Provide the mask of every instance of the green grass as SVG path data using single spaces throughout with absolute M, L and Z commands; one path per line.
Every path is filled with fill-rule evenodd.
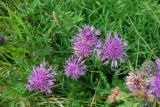
M 119 86 L 126 94 L 128 91 L 125 84 L 125 77 L 130 70 L 132 65 L 135 68 L 139 68 L 145 59 L 152 58 L 150 59 L 155 59 L 160 56 L 160 4 L 158 4 L 158 0 L 0 0 L 0 34 L 5 36 L 7 43 L 0 47 L 0 107 L 35 107 L 39 106 L 44 107 L 64 107 L 62 106 L 71 107 L 84 107 L 89 106 L 96 107 L 100 106 L 105 107 L 119 106 L 124 107 L 131 107 L 132 104 L 140 102 L 135 100 L 121 103 L 116 105 L 110 104 L 104 97 L 110 94 L 112 87 Z M 103 42 L 107 31 L 118 32 L 124 39 L 128 41 L 128 45 L 127 49 L 128 57 L 126 63 L 119 68 L 115 69 L 105 65 L 97 59 L 96 55 L 93 56 L 85 61 L 89 68 L 86 75 L 77 81 L 67 78 L 64 74 L 64 66 L 65 60 L 69 58 L 72 53 L 72 46 L 69 40 L 76 34 L 78 27 L 81 27 L 85 24 L 93 25 L 102 32 L 101 38 Z M 32 67 L 37 65 L 45 60 L 56 69 L 57 73 L 56 78 L 57 79 L 56 84 L 53 88 L 53 94 L 47 95 L 37 92 L 30 92 L 26 89 L 27 79 L 32 70 Z M 97 72 L 91 72 L 93 71 L 99 71 Z

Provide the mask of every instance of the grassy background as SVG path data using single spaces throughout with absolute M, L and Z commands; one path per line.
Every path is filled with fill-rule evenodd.
M 5 36 L 6 40 L 6 44 L 0 47 L 0 107 L 26 107 L 43 106 L 52 107 L 59 106 L 61 107 L 66 106 L 70 107 L 89 106 L 104 106 L 106 107 L 115 106 L 108 103 L 105 98 L 110 92 L 112 87 L 118 86 L 122 88 L 123 91 L 128 92 L 125 83 L 124 78 L 130 69 L 130 65 L 136 68 L 139 68 L 143 61 L 148 58 L 154 59 L 160 56 L 160 7 L 159 0 L 0 0 L 0 34 Z M 110 65 L 106 66 L 94 55 L 87 60 L 88 70 L 86 75 L 77 81 L 65 77 L 64 72 L 64 66 L 65 60 L 69 58 L 72 53 L 72 46 L 69 40 L 76 34 L 78 27 L 81 27 L 85 24 L 93 25 L 102 32 L 101 38 L 103 42 L 107 31 L 118 32 L 129 44 L 127 48 L 128 57 L 125 64 L 120 67 L 121 68 L 115 69 L 111 68 Z M 57 73 L 56 80 L 57 78 L 56 84 L 53 88 L 53 94 L 49 95 L 46 95 L 42 93 L 28 92 L 26 88 L 27 79 L 32 70 L 32 67 L 37 65 L 45 60 L 56 69 Z M 123 102 L 115 105 L 117 106 L 128 107 L 127 103 Z

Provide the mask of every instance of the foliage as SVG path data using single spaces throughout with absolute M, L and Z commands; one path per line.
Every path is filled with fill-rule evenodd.
M 160 52 L 160 8 L 158 0 L 0 0 L 0 33 L 6 38 L 6 43 L 0 46 L 0 106 L 5 107 L 34 107 L 40 106 L 53 107 L 58 106 L 62 107 L 64 106 L 68 107 L 72 106 L 79 107 L 93 106 L 112 107 L 131 107 L 139 106 L 143 102 L 140 98 L 135 100 L 135 98 L 131 95 L 130 95 L 125 83 L 125 77 L 132 67 L 139 68 L 144 61 L 149 58 L 154 59 L 158 57 Z M 94 55 L 87 59 L 85 63 L 89 66 L 86 75 L 80 78 L 76 81 L 65 76 L 64 73 L 65 60 L 69 58 L 72 53 L 72 45 L 70 44 L 70 40 L 76 33 L 79 27 L 81 27 L 85 24 L 93 25 L 102 32 L 101 38 L 104 43 L 105 37 L 107 31 L 116 32 L 122 36 L 128 43 L 127 51 L 128 57 L 125 64 L 116 69 L 113 68 L 109 65 L 105 65 Z M 43 60 L 48 61 L 48 63 L 54 67 L 57 72 L 56 79 L 56 85 L 52 86 L 53 94 L 49 95 L 38 92 L 29 92 L 26 88 L 27 80 L 32 70 L 33 66 L 40 64 Z M 122 98 L 119 102 L 112 104 L 107 101 L 107 96 L 111 93 L 111 89 L 117 86 L 121 87 L 125 99 Z

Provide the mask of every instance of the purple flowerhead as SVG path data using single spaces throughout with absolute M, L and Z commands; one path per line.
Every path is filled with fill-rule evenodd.
M 156 75 L 157 75 L 158 70 L 157 69 L 157 64 L 153 61 L 150 59 L 146 59 L 148 60 L 144 61 L 144 64 L 143 62 L 142 66 L 140 70 L 146 79 L 147 79 Z
M 66 61 L 65 68 L 65 72 L 66 76 L 70 77 L 68 76 L 70 76 L 74 79 L 76 80 L 81 76 L 85 74 L 86 66 L 84 65 L 84 61 L 83 61 L 79 58 L 72 57 L 70 58 Z
M 127 44 L 127 42 L 122 40 L 118 34 L 115 34 L 114 37 L 111 37 L 111 33 L 110 31 L 107 35 L 106 39 L 106 43 L 104 44 L 102 48 L 101 53 L 99 56 L 102 61 L 106 61 L 105 62 L 106 65 L 110 60 L 112 61 L 111 65 L 113 66 L 111 67 L 116 67 L 118 66 L 117 62 L 119 59 L 120 63 L 124 63 L 125 61 L 125 56 L 127 56 L 125 49 L 125 48 Z
M 92 25 L 91 27 L 87 25 L 84 25 L 83 29 L 80 28 L 79 31 L 80 32 L 76 35 L 80 37 L 78 38 L 81 38 L 82 41 L 87 42 L 87 44 L 95 44 L 97 41 L 97 36 L 101 34 L 100 31 L 96 30 L 95 29 Z
M 148 81 L 149 85 L 149 89 L 147 89 L 147 92 L 150 94 L 156 94 L 157 97 L 160 97 L 160 74 L 157 74 L 159 75 L 154 76 L 149 80 Z
M 49 94 L 52 93 L 51 86 L 54 85 L 55 79 L 55 74 L 54 70 L 50 67 L 51 68 L 46 68 L 46 63 L 44 62 L 42 63 L 41 63 L 39 67 L 34 68 L 31 75 L 30 76 L 28 80 L 28 84 L 27 87 L 29 91 L 35 90 L 36 91 L 41 91 Z M 51 70 L 51 74 L 50 72 Z
M 87 57 L 92 54 L 93 50 L 92 46 L 91 46 L 88 44 L 84 42 L 78 42 L 76 43 L 75 43 L 73 48 L 74 50 L 74 54 L 78 57 Z
M 142 75 L 140 74 L 142 73 L 136 73 L 130 72 L 128 76 L 126 76 L 126 82 L 127 86 L 131 92 L 136 92 L 144 88 L 145 81 L 144 80 Z
M 78 34 L 70 41 L 73 43 L 74 49 L 74 54 L 78 57 L 87 57 L 93 53 L 95 45 L 96 45 L 98 40 L 97 38 L 99 34 L 100 36 L 100 32 L 94 29 L 94 27 L 91 27 L 87 25 L 83 25 L 85 26 L 81 29 L 80 28 Z

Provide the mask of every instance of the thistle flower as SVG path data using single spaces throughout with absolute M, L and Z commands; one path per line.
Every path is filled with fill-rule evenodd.
M 112 89 L 112 94 L 116 95 L 116 96 L 120 94 L 121 90 L 119 87 L 116 87 Z
M 147 60 L 143 63 L 140 71 L 141 71 L 143 75 L 147 78 L 149 78 L 157 74 L 158 70 L 157 69 L 157 64 L 151 60 L 149 60 L 151 59 Z
M 116 87 L 112 89 L 112 94 L 107 97 L 107 100 L 112 103 L 118 100 L 119 97 L 121 93 L 121 91 L 119 87 Z
M 125 61 L 124 57 L 127 56 L 125 49 L 125 48 L 127 44 L 127 42 L 122 40 L 119 36 L 118 34 L 115 34 L 113 38 L 111 37 L 111 33 L 110 31 L 107 35 L 106 42 L 103 46 L 101 52 L 100 56 L 99 56 L 102 61 L 106 61 L 105 62 L 106 65 L 111 59 L 112 63 L 112 67 L 116 67 L 118 66 L 117 61 L 120 60 L 120 63 L 124 63 L 125 62 L 124 59 Z
M 93 26 L 91 27 L 87 25 L 84 25 L 83 29 L 79 29 L 79 31 L 78 35 L 81 39 L 83 41 L 89 43 L 87 44 L 92 44 L 96 43 L 97 39 L 97 36 L 101 34 L 98 30 L 95 30 L 95 28 Z
M 94 29 L 94 27 L 91 27 L 87 25 L 83 25 L 85 26 L 81 29 L 79 29 L 79 31 L 76 37 L 75 37 L 70 41 L 73 43 L 74 47 L 74 54 L 79 57 L 87 57 L 93 53 L 95 45 L 96 45 L 98 40 L 97 37 L 99 34 L 100 36 L 100 32 Z
M 154 76 L 149 80 L 148 81 L 150 86 L 148 90 L 147 90 L 149 94 L 156 94 L 157 97 L 160 97 L 160 74 L 159 74 L 155 76 Z
M 70 76 L 74 79 L 76 80 L 81 76 L 85 74 L 84 70 L 85 71 L 86 70 L 86 66 L 84 65 L 84 61 L 82 61 L 79 57 L 79 59 L 74 57 L 70 57 L 72 58 L 68 58 L 70 59 L 66 61 L 65 70 L 66 77 L 67 75 L 69 77 Z
M 131 72 L 130 74 L 129 72 L 129 76 L 126 76 L 126 82 L 127 86 L 131 92 L 136 92 L 144 88 L 144 82 L 145 82 L 141 74 Z
M 92 54 L 93 50 L 91 46 L 88 44 L 81 42 L 77 42 L 74 46 L 73 50 L 74 48 L 74 54 L 78 56 L 85 57 L 87 57 Z
M 28 84 L 27 87 L 29 91 L 35 90 L 37 91 L 41 91 L 49 94 L 52 93 L 51 88 L 52 85 L 54 85 L 55 79 L 54 74 L 55 76 L 55 72 L 52 70 L 51 66 L 48 70 L 46 67 L 46 63 L 44 62 L 42 63 L 41 63 L 39 67 L 34 68 L 31 75 L 30 76 L 28 80 Z M 52 71 L 50 74 L 49 71 Z
M 156 75 L 154 75 L 148 80 L 147 81 L 149 85 L 149 88 L 146 90 L 148 94 L 156 94 L 157 97 L 160 97 L 160 61 L 159 57 L 156 61 L 157 69 L 157 71 Z

